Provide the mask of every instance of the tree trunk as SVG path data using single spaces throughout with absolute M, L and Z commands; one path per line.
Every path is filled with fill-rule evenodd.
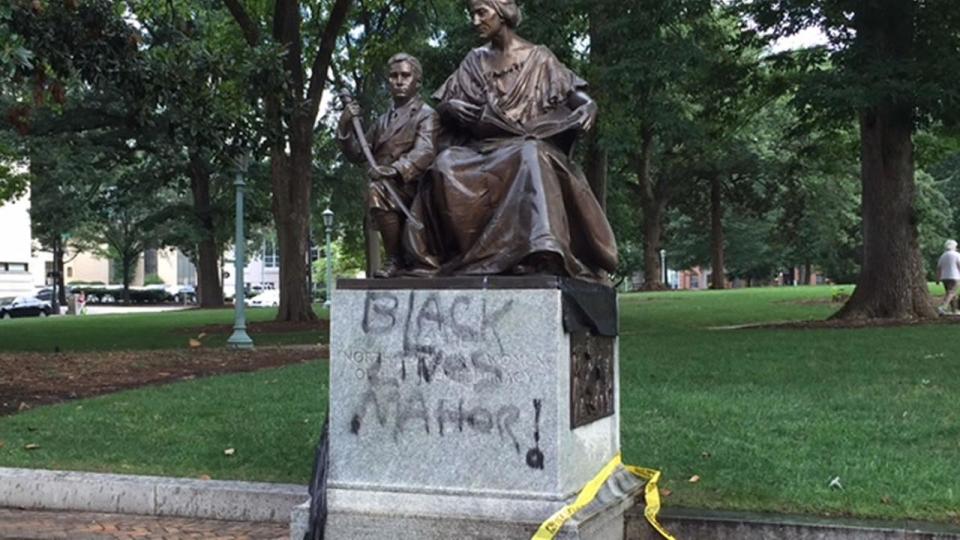
M 607 208 L 608 152 L 599 145 L 599 138 L 596 128 L 593 131 L 588 134 L 586 150 L 585 174 L 591 189 L 605 212 Z
M 936 314 L 927 287 L 921 253 L 919 247 L 915 198 L 916 193 L 912 137 L 914 121 L 912 105 L 893 96 L 882 96 L 874 106 L 860 110 L 863 243 L 863 262 L 856 289 L 846 304 L 833 318 L 842 319 L 894 318 L 899 319 L 933 318 Z M 913 56 L 913 2 L 865 3 L 856 13 L 858 47 L 872 63 L 909 63 Z
M 61 242 L 59 245 L 54 262 L 54 270 L 56 274 L 55 279 L 58 284 L 58 293 L 59 305 L 67 305 L 67 295 L 65 287 L 65 268 L 64 259 L 65 245 Z
M 368 212 L 363 218 L 364 230 L 364 235 L 366 254 L 366 276 L 369 278 L 373 277 L 381 268 L 381 260 L 379 235 Z
M 308 248 L 312 188 L 310 165 L 312 161 L 312 135 L 305 135 L 303 142 L 291 144 L 291 152 L 288 156 L 282 149 L 273 149 L 272 156 L 273 209 L 280 255 L 280 305 L 276 320 L 296 322 L 317 320 L 307 289 L 307 270 L 306 255 Z
M 723 217 L 724 211 L 722 199 L 722 179 L 716 174 L 711 180 L 711 263 L 712 267 L 711 288 L 721 290 L 726 288 L 725 267 L 725 239 L 723 225 Z
M 132 263 L 128 257 L 121 256 L 121 265 L 123 288 L 122 300 L 124 305 L 130 305 L 130 289 L 131 275 L 130 277 Z
M 60 302 L 60 295 L 58 289 L 60 284 L 57 274 L 57 261 L 62 259 L 60 252 L 61 250 L 59 237 L 54 237 L 52 244 L 52 271 L 51 282 L 53 289 L 51 297 L 51 308 L 54 314 L 60 315 L 59 307 L 64 304 Z
M 661 290 L 665 288 L 662 278 L 662 271 L 659 254 L 662 244 L 663 223 L 666 211 L 666 196 L 658 189 L 652 176 L 652 160 L 654 145 L 654 137 L 653 130 L 649 128 L 643 132 L 641 147 L 636 166 L 639 185 L 639 197 L 643 214 L 644 290 Z
M 863 192 L 862 210 L 863 230 L 863 262 L 856 289 L 846 304 L 833 318 L 841 319 L 895 318 L 900 319 L 931 318 L 936 316 L 927 288 L 918 238 L 915 193 L 911 114 L 909 109 L 894 110 L 886 106 L 860 113 L 861 135 L 861 168 Z
M 198 301 L 200 308 L 219 308 L 224 306 L 224 301 L 218 250 L 215 238 L 215 227 L 210 190 L 210 176 L 206 166 L 198 157 L 192 155 L 190 167 L 191 186 L 194 208 L 194 214 L 200 227 L 200 238 L 198 242 L 197 253 Z
M 275 0 L 273 9 L 272 40 L 284 48 L 283 63 L 287 79 L 282 88 L 272 87 L 264 94 L 265 122 L 270 133 L 268 142 L 271 156 L 271 178 L 273 190 L 273 209 L 280 254 L 280 304 L 277 321 L 308 321 L 317 319 L 307 289 L 307 256 L 312 190 L 311 177 L 313 132 L 333 55 L 337 46 L 337 38 L 345 23 L 353 0 L 334 0 L 318 41 L 310 42 L 317 50 L 307 75 L 303 62 L 303 41 L 300 28 L 303 8 L 299 0 Z M 262 45 L 260 27 L 247 13 L 243 3 L 237 0 L 222 0 L 240 27 L 248 44 L 255 48 Z
M 662 207 L 656 204 L 650 205 L 645 204 L 643 209 L 644 237 L 644 290 L 662 290 L 667 288 L 662 279 L 663 270 L 660 259 L 660 251 L 662 244 L 662 225 L 665 213 Z
M 592 191 L 603 209 L 607 210 L 608 172 L 609 156 L 607 151 L 600 143 L 600 129 L 599 122 L 592 131 L 587 134 L 586 145 L 585 174 Z M 590 46 L 590 63 L 594 66 L 601 66 L 610 65 L 610 30 L 611 6 L 604 2 L 590 2 L 588 10 Z M 591 89 L 591 95 L 600 105 L 608 105 L 608 99 L 602 84 L 595 84 Z M 603 114 L 615 114 L 614 110 L 608 110 L 604 113 L 601 109 L 601 115 L 597 121 L 603 121 Z

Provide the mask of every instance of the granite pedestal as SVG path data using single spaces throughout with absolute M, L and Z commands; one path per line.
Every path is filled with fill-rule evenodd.
M 541 523 L 564 505 L 619 451 L 619 371 L 616 336 L 616 302 L 612 291 L 554 277 L 535 278 L 461 278 L 445 280 L 341 280 L 333 297 L 331 318 L 329 471 L 327 539 L 397 538 L 529 539 Z M 623 539 L 623 513 L 641 492 L 642 484 L 622 470 L 611 479 L 595 503 L 570 521 L 557 538 Z

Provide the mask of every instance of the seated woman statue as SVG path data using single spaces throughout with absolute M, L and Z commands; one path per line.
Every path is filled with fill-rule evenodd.
M 582 171 L 569 157 L 577 133 L 591 129 L 598 111 L 594 101 L 583 91 L 587 84 L 560 62 L 548 48 L 528 42 L 514 33 L 522 18 L 514 0 L 468 0 L 473 27 L 487 44 L 471 51 L 434 96 L 452 144 L 440 153 L 432 166 L 412 210 L 418 219 L 405 230 L 405 243 L 419 275 L 480 275 L 545 273 L 603 282 L 618 265 L 616 241 L 608 222 Z

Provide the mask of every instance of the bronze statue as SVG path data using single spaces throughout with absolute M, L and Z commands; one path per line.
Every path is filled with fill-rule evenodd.
M 422 275 L 476 275 L 545 273 L 601 281 L 618 266 L 618 256 L 613 232 L 581 169 L 569 157 L 577 134 L 593 127 L 597 112 L 596 104 L 584 91 L 586 83 L 560 62 L 548 48 L 528 42 L 515 34 L 522 17 L 514 0 L 468 0 L 472 24 L 486 44 L 471 51 L 435 95 L 443 123 L 454 144 L 439 153 L 411 210 L 422 227 L 406 227 L 405 243 L 415 262 L 415 273 Z
M 376 277 L 394 277 L 405 267 L 402 233 L 404 227 L 411 217 L 409 207 L 415 196 L 419 181 L 436 156 L 436 136 L 439 120 L 437 113 L 423 101 L 419 94 L 422 82 L 422 67 L 417 59 L 407 53 L 399 53 L 389 59 L 388 86 L 393 99 L 391 110 L 381 116 L 366 134 L 359 125 L 360 107 L 348 97 L 344 97 L 345 105 L 339 124 L 338 137 L 342 150 L 351 161 L 368 164 L 369 185 L 368 206 L 372 218 L 381 235 L 388 262 L 385 268 L 376 273 Z M 420 228 L 418 222 L 412 221 L 413 230 Z

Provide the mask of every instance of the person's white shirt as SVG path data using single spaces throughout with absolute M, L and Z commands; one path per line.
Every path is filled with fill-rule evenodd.
M 941 256 L 938 262 L 938 275 L 940 280 L 960 280 L 960 253 L 954 250 L 948 250 Z

